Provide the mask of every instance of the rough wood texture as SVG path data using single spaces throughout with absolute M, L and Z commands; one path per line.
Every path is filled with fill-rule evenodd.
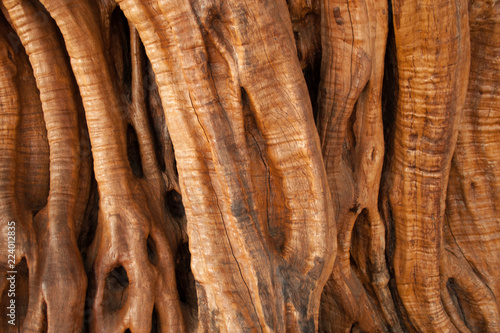
M 0 240 L 1 309 L 9 306 L 8 221 L 16 222 L 16 326 L 2 313 L 0 331 L 54 332 L 500 332 L 500 42 L 500 3 L 484 0 L 392 0 L 288 0 L 251 1 L 225 0 L 0 0 Z

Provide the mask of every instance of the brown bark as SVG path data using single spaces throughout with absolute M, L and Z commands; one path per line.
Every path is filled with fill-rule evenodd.
M 411 322 L 416 330 L 455 331 L 456 328 L 450 320 L 441 301 L 441 286 L 440 261 L 443 255 L 442 235 L 447 183 L 467 86 L 469 67 L 469 40 L 466 1 L 451 1 L 442 5 L 432 2 L 422 4 L 408 2 L 400 3 L 396 0 L 393 4 L 394 14 L 394 25 L 398 79 L 398 92 L 395 120 L 393 156 L 389 165 L 387 183 L 389 206 L 394 223 L 395 237 L 394 270 L 398 294 Z M 438 24 L 438 20 L 446 21 L 445 25 Z M 433 42 L 439 37 L 440 44 Z M 426 10 L 420 11 L 419 4 Z M 418 15 L 425 15 L 420 20 Z
M 499 108 L 500 6 L 494 1 L 441 0 L 437 1 L 313 0 L 266 1 L 164 0 L 1 0 L 0 10 L 0 170 L 1 264 L 2 310 L 10 304 L 8 272 L 16 271 L 16 327 L 4 313 L 0 320 L 3 331 L 96 332 L 495 332 L 499 330 L 500 264 L 500 144 Z M 15 268 L 8 263 L 9 221 L 15 221 Z

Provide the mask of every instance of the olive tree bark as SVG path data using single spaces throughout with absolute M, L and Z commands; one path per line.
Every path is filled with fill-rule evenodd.
M 500 2 L 484 0 L 260 0 L 0 0 L 0 202 L 1 332 L 500 332 L 500 74 Z M 7 307 L 15 303 L 14 315 Z

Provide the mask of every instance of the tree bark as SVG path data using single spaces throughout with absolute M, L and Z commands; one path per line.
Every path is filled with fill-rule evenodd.
M 174 0 L 2 0 L 0 4 L 0 162 L 1 284 L 2 332 L 496 332 L 500 330 L 500 212 L 500 4 L 485 0 L 391 0 L 268 0 L 256 1 Z M 15 301 L 15 320 L 8 316 L 11 302 Z

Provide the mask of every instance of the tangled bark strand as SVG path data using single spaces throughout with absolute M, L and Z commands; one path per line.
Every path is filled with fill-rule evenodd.
M 495 1 L 479 0 L 398 1 L 352 0 L 264 0 L 260 1 L 178 0 L 2 0 L 0 6 L 0 210 L 2 237 L 7 244 L 6 221 L 16 221 L 16 253 L 18 321 L 22 331 L 90 332 L 271 332 L 405 332 L 495 332 L 500 329 L 499 192 L 499 33 L 500 7 Z M 7 304 L 6 262 L 1 261 L 1 308 Z M 12 329 L 2 316 L 2 328 Z M 7 258 L 7 248 L 1 248 L 0 256 Z

